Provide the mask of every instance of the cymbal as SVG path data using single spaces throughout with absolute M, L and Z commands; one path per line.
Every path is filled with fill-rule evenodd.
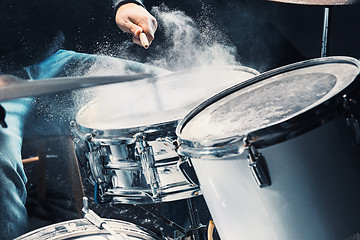
M 318 5 L 329 6 L 344 5 L 348 5 L 359 4 L 360 2 L 360 0 L 267 0 L 269 1 L 278 2 L 295 4 L 308 5 Z
M 63 91 L 96 86 L 114 83 L 127 82 L 154 77 L 153 75 L 149 74 L 135 74 L 133 75 L 105 76 L 76 77 L 51 78 L 47 79 L 37 80 L 25 80 L 12 75 L 0 75 L 0 101 L 2 101 L 17 98 L 41 95 L 51 93 Z

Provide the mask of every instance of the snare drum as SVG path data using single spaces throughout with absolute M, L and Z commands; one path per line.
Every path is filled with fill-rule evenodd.
M 95 200 L 102 202 L 109 200 L 118 203 L 141 204 L 179 200 L 199 195 L 199 186 L 191 175 L 192 168 L 189 161 L 180 160 L 173 142 L 176 138 L 175 129 L 179 119 L 203 100 L 233 85 L 258 75 L 257 71 L 249 68 L 230 66 L 232 67 L 216 68 L 179 72 L 147 80 L 123 84 L 117 87 L 107 86 L 97 98 L 80 109 L 76 117 L 76 121 L 72 123 L 72 130 L 76 134 L 75 147 L 80 162 L 88 172 L 88 177 L 95 187 Z
M 33 239 L 42 240 L 61 240 L 69 239 L 76 240 L 74 239 L 101 240 L 105 240 L 118 239 L 111 235 L 108 231 L 104 229 L 100 229 L 85 219 L 77 219 L 54 224 L 40 228 L 25 234 L 15 239 L 18 240 L 35 240 Z M 123 237 L 119 239 L 134 240 L 158 240 L 162 239 L 152 232 L 134 224 L 127 222 L 118 220 L 110 219 L 103 219 L 107 226 L 118 234 Z
M 179 154 L 191 158 L 196 173 L 198 177 L 203 195 L 222 240 L 243 239 L 309 240 L 314 239 L 338 240 L 349 237 L 360 230 L 360 151 L 352 136 L 359 136 L 358 114 L 355 107 L 359 93 L 359 80 L 358 76 L 360 64 L 358 60 L 346 57 L 330 57 L 300 62 L 266 72 L 245 82 L 232 87 L 202 103 L 179 122 L 176 131 L 181 145 L 178 150 Z

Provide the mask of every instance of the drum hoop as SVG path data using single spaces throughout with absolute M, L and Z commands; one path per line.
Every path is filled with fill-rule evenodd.
M 211 140 L 200 141 L 187 139 L 182 136 L 182 131 L 188 122 L 207 107 L 233 93 L 248 86 L 279 74 L 299 69 L 303 67 L 307 67 L 319 65 L 327 63 L 344 63 L 353 64 L 360 69 L 360 63 L 357 59 L 350 57 L 337 56 L 335 57 L 326 57 L 307 60 L 277 68 L 263 73 L 248 80 L 231 87 L 213 96 L 199 105 L 185 116 L 178 124 L 176 130 L 176 134 L 181 145 L 179 151 L 180 154 L 190 157 L 198 156 L 200 158 L 205 158 L 216 159 L 232 155 L 238 155 L 244 152 L 243 141 L 246 137 L 253 146 L 259 149 L 274 145 L 298 136 L 311 130 L 340 115 L 344 110 L 339 100 L 344 94 L 352 93 L 355 89 L 359 87 L 360 82 L 359 71 L 352 82 L 347 85 L 340 91 L 329 99 L 305 111 L 294 116 L 293 118 L 280 121 L 273 124 L 248 133 L 244 135 L 237 135 Z M 315 118 L 318 120 L 313 122 L 307 121 L 302 121 Z
M 97 233 L 101 230 L 91 223 L 86 219 L 80 219 L 70 220 L 45 226 L 34 230 L 16 238 L 16 240 L 29 239 L 33 239 L 33 235 L 38 234 L 41 230 L 45 233 L 50 233 L 49 230 L 55 229 L 59 229 L 58 232 L 63 233 L 62 236 L 48 235 L 48 239 L 62 239 L 70 237 L 84 236 Z M 110 219 L 104 218 L 103 220 L 108 224 L 119 224 L 120 228 L 116 228 L 113 230 L 117 231 L 121 229 L 130 233 L 149 238 L 154 239 L 161 239 L 153 232 L 143 227 L 130 222 L 114 219 Z M 72 229 L 74 231 L 71 231 L 64 233 L 61 227 L 67 224 L 76 224 L 76 228 Z M 85 226 L 89 227 L 86 232 L 80 229 Z M 79 234 L 87 233 L 84 235 L 79 235 Z
M 176 137 L 175 133 L 175 129 L 180 119 L 175 120 L 162 122 L 151 125 L 146 125 L 129 128 L 120 128 L 100 129 L 89 127 L 83 126 L 79 123 L 77 123 L 79 131 L 86 133 L 91 133 L 94 131 L 98 131 L 100 135 L 109 136 L 109 138 L 116 136 L 132 137 L 135 133 L 143 132 L 150 136 L 154 133 L 164 134 L 168 134 L 168 132 L 173 132 L 172 135 Z M 178 71 L 179 72 L 169 73 L 158 76 L 146 81 L 157 81 L 162 79 L 166 79 L 170 77 L 175 77 L 194 72 L 210 70 L 213 71 L 228 70 L 232 70 L 250 73 L 256 76 L 260 74 L 257 70 L 245 66 L 229 65 L 223 65 L 225 66 L 207 67 L 203 67 L 194 69 Z M 92 102 L 96 102 L 98 99 L 94 99 L 80 109 L 76 117 L 77 120 L 78 114 L 84 111 Z
M 143 126 L 131 128 L 121 129 L 109 129 L 103 130 L 84 127 L 80 125 L 76 125 L 77 131 L 77 135 L 82 134 L 80 135 L 84 135 L 87 133 L 92 133 L 96 132 L 96 133 L 94 138 L 95 142 L 98 137 L 103 143 L 107 138 L 109 141 L 113 141 L 113 139 L 123 140 L 129 142 L 134 141 L 134 135 L 138 133 L 143 133 L 146 138 L 146 140 L 151 141 L 157 138 L 162 137 L 176 137 L 175 132 L 174 132 L 179 120 L 174 121 L 166 122 L 156 124 L 149 126 Z

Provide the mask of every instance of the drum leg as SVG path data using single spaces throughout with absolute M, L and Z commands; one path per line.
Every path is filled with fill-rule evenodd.
M 135 207 L 136 206 L 148 213 L 164 222 L 167 225 L 173 228 L 177 231 L 183 235 L 186 233 L 186 230 L 176 223 L 165 217 L 166 216 L 159 215 L 149 210 L 141 205 L 137 205 L 136 203 Z
M 189 208 L 190 221 L 191 225 L 189 230 L 188 231 L 187 236 L 190 236 L 192 240 L 206 240 L 206 226 L 205 226 L 201 224 L 197 209 L 194 201 L 192 198 L 188 198 L 187 200 L 188 210 Z
M 71 138 L 66 138 L 66 146 L 64 146 L 66 154 L 68 166 L 70 177 L 70 179 L 73 191 L 76 207 L 79 218 L 83 217 L 82 216 L 82 212 L 81 210 L 83 202 L 83 198 L 85 195 L 81 178 L 80 173 L 78 162 L 76 158 L 75 150 L 73 146 L 73 143 Z

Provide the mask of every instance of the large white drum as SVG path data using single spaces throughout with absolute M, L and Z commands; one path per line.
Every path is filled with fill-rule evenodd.
M 57 223 L 34 230 L 19 237 L 15 239 L 18 240 L 67 240 L 83 239 L 90 240 L 112 240 L 116 239 L 133 240 L 158 240 L 163 239 L 158 236 L 154 233 L 137 225 L 127 222 L 119 220 L 111 219 L 104 219 L 106 225 L 118 235 L 120 236 L 111 235 L 111 233 L 103 228 L 101 229 L 91 223 L 86 219 L 78 219 Z
M 309 240 L 333 240 L 346 239 L 360 230 L 360 151 L 353 136 L 359 136 L 358 113 L 357 107 L 359 91 L 359 60 L 347 57 L 329 57 L 301 62 L 269 71 L 214 96 L 201 104 L 188 114 L 179 124 L 176 131 L 181 145 L 177 152 L 191 158 L 206 202 L 222 240 L 244 239 Z
M 258 72 L 250 68 L 239 66 L 225 66 L 227 67 L 199 69 L 168 74 L 153 79 L 143 80 L 115 86 L 106 86 L 98 93 L 97 98 L 83 107 L 78 113 L 72 127 L 77 137 L 75 144 L 81 165 L 86 167 L 89 179 L 95 186 L 95 200 L 99 202 L 112 201 L 117 203 L 144 204 L 171 201 L 189 198 L 200 194 L 199 188 L 196 182 L 192 167 L 188 166 L 188 162 L 180 161 L 173 142 L 176 138 L 175 129 L 178 122 L 186 113 L 206 99 L 222 90 L 256 76 Z

